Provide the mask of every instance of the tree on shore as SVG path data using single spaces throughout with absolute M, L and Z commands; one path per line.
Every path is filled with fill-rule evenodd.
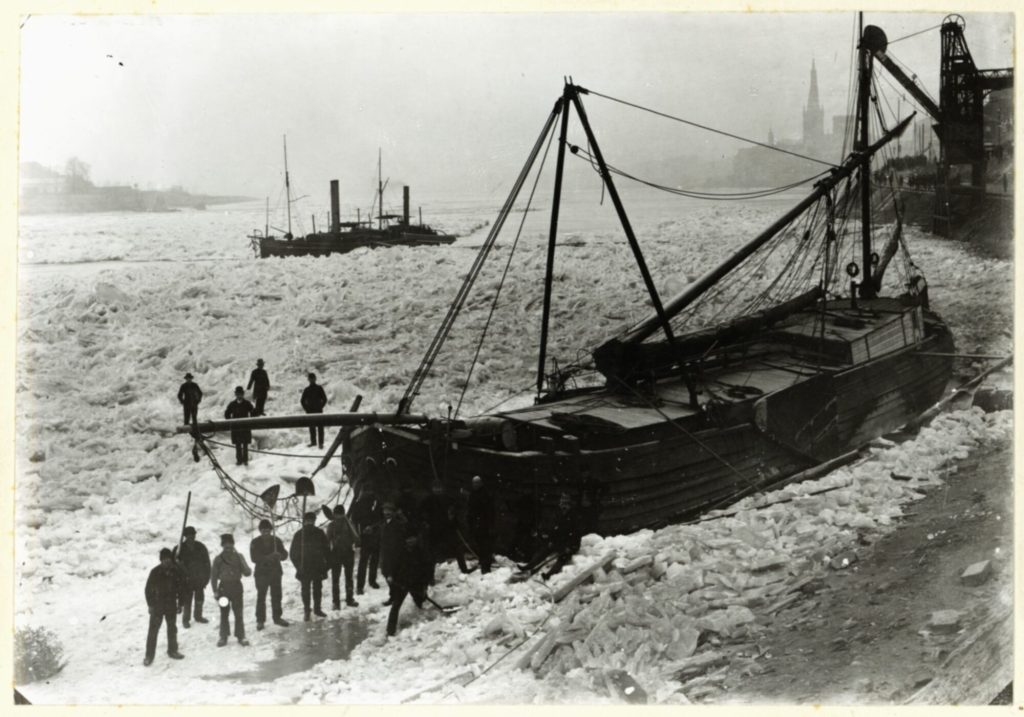
M 90 167 L 88 164 L 76 157 L 72 157 L 67 160 L 65 167 L 65 179 L 69 193 L 76 193 L 85 192 L 91 190 L 94 186 L 90 180 Z

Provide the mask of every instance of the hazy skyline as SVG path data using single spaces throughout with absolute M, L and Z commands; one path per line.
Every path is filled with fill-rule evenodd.
M 729 14 L 640 12 L 579 14 L 228 15 L 190 16 L 32 16 L 22 29 L 20 159 L 60 168 L 73 155 L 91 165 L 93 181 L 167 187 L 178 183 L 195 192 L 277 196 L 283 177 L 281 137 L 287 134 L 292 183 L 301 192 L 325 199 L 328 179 L 339 178 L 346 201 L 367 204 L 375 181 L 378 146 L 392 184 L 409 183 L 420 198 L 460 193 L 504 195 L 569 74 L 584 87 L 762 141 L 771 127 L 777 139 L 799 138 L 813 59 L 827 122 L 846 111 L 856 13 Z M 730 158 L 744 144 L 662 121 L 640 120 L 600 98 L 587 98 L 587 107 L 609 159 L 668 155 Z M 979 68 L 1009 67 L 1013 60 L 1012 15 L 965 13 L 967 42 Z M 935 29 L 894 43 L 890 52 L 911 70 L 935 98 L 938 94 L 939 32 Z M 881 26 L 891 41 L 939 25 L 945 13 L 866 13 L 864 22 Z

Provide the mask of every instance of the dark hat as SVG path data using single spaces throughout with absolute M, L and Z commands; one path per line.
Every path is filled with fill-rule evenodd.
M 317 379 L 316 378 L 316 374 L 312 372 L 310 372 L 307 374 L 307 378 L 313 380 Z
M 335 507 L 334 513 L 336 515 L 344 515 L 345 509 L 345 508 L 344 504 L 340 503 Z
M 173 558 L 173 553 L 171 549 L 165 547 L 160 550 L 159 554 L 161 562 L 165 558 L 169 559 Z
M 315 512 L 306 512 L 303 516 L 303 522 L 307 522 L 311 521 L 315 523 L 317 515 Z
M 236 386 L 233 392 L 237 395 L 244 395 L 244 390 L 242 386 Z
M 264 360 L 262 358 L 258 358 L 256 363 L 258 364 L 256 365 L 262 365 L 264 364 Z
M 234 539 L 232 534 L 222 534 L 220 537 L 220 541 L 222 546 L 227 545 L 234 545 Z
M 188 526 L 184 529 L 183 533 L 184 535 L 189 536 L 189 535 L 194 536 L 196 535 L 196 529 L 192 526 Z
M 265 528 L 268 529 L 272 529 L 273 527 L 272 523 L 266 519 L 262 519 L 259 524 L 259 529 L 262 530 Z
M 193 379 L 193 375 L 190 373 L 186 373 L 184 377 L 186 380 L 190 380 Z

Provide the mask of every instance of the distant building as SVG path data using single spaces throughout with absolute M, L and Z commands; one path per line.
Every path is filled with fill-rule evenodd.
M 846 140 L 847 127 L 852 127 L 853 117 L 848 115 L 836 115 L 831 118 L 830 132 L 826 132 L 825 111 L 820 99 L 815 62 L 812 60 L 807 102 L 802 112 L 802 137 L 795 141 L 778 140 L 770 127 L 766 145 L 796 154 L 832 163 L 838 163 L 849 144 Z M 779 186 L 807 178 L 821 171 L 824 165 L 761 146 L 753 146 L 738 150 L 733 161 L 732 183 L 738 186 Z

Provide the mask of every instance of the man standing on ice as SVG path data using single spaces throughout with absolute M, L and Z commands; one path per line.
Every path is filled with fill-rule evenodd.
M 417 608 L 421 608 L 427 596 L 427 587 L 433 571 L 433 562 L 423 542 L 422 534 L 410 534 L 405 536 L 393 557 L 394 561 L 389 581 L 389 599 L 390 609 L 386 629 L 388 637 L 397 634 L 398 620 L 402 603 L 407 595 L 411 595 Z
M 346 606 L 357 607 L 358 603 L 353 598 L 354 545 L 359 541 L 352 524 L 346 515 L 343 504 L 338 504 L 333 513 L 333 517 L 326 529 L 326 535 L 330 545 L 331 567 L 332 605 L 334 610 L 340 610 L 340 574 L 343 569 L 345 582 Z
M 178 560 L 186 575 L 187 581 L 187 587 L 183 601 L 182 612 L 182 623 L 185 628 L 190 628 L 190 617 L 194 599 L 194 618 L 197 623 L 208 623 L 207 619 L 202 616 L 205 589 L 210 580 L 211 570 L 211 562 L 208 550 L 204 544 L 196 540 L 196 528 L 189 526 L 184 529 L 184 540 L 178 552 Z
M 178 651 L 176 618 L 186 589 L 184 572 L 173 560 L 173 554 L 170 549 L 164 548 L 159 551 L 160 564 L 151 570 L 145 588 L 145 596 L 150 617 L 146 645 L 145 666 L 151 665 L 155 656 L 157 638 L 161 624 L 166 621 L 167 629 L 168 656 L 174 659 L 183 659 L 183 655 Z
M 490 571 L 493 560 L 492 533 L 495 517 L 493 499 L 481 476 L 473 476 L 471 484 L 471 491 L 468 502 L 467 511 L 467 522 L 469 529 L 472 546 L 478 557 L 482 575 Z
M 376 590 L 379 586 L 376 579 L 380 554 L 380 530 L 383 516 L 376 492 L 372 487 L 367 486 L 360 491 L 351 509 L 351 519 L 359 533 L 360 552 L 357 571 L 356 594 L 362 596 L 369 571 L 369 585 Z
M 257 366 L 251 373 L 246 389 L 253 391 L 253 396 L 255 403 L 253 416 L 261 416 L 265 415 L 264 410 L 265 404 L 270 386 L 269 378 L 264 366 L 264 360 L 261 358 L 257 360 Z
M 257 595 L 256 612 L 257 630 L 263 630 L 266 619 L 266 597 L 269 588 L 271 596 L 272 616 L 274 624 L 285 627 L 290 624 L 282 618 L 282 561 L 289 557 L 281 540 L 272 534 L 273 526 L 269 520 L 263 519 L 259 524 L 260 535 L 252 540 L 250 546 L 250 557 L 253 562 Z
M 310 384 L 303 391 L 300 401 L 302 407 L 307 414 L 321 414 L 327 403 L 327 399 L 324 389 L 316 383 L 316 377 L 315 373 L 309 373 L 307 377 Z M 324 441 L 324 426 L 309 426 L 310 438 L 309 447 L 318 446 L 323 449 Z
M 238 385 L 235 389 L 235 399 L 228 404 L 224 414 L 225 419 L 248 418 L 252 416 L 254 407 L 244 396 L 245 390 Z M 231 428 L 231 439 L 236 451 L 236 465 L 248 465 L 248 445 L 251 441 L 251 428 Z
M 327 574 L 329 566 L 329 545 L 325 533 L 315 525 L 316 513 L 306 512 L 303 518 L 303 526 L 293 537 L 289 552 L 291 560 L 296 570 L 296 577 L 300 582 L 305 621 L 310 621 L 311 617 L 310 603 L 312 594 L 313 613 L 319 617 L 327 617 L 321 608 L 322 598 L 322 583 Z
M 193 375 L 187 372 L 184 377 L 185 382 L 181 384 L 178 394 L 178 399 L 183 408 L 184 421 L 184 425 L 190 425 L 195 426 L 197 422 L 197 412 L 198 406 L 202 399 L 203 394 L 199 386 L 193 382 Z
M 221 537 L 222 552 L 214 559 L 211 574 L 211 586 L 220 606 L 220 635 L 217 646 L 225 646 L 230 633 L 229 622 L 229 611 L 234 613 L 234 634 L 242 646 L 250 645 L 245 636 L 243 616 L 243 588 L 241 578 L 253 574 L 243 555 L 235 551 L 233 535 L 224 533 Z

